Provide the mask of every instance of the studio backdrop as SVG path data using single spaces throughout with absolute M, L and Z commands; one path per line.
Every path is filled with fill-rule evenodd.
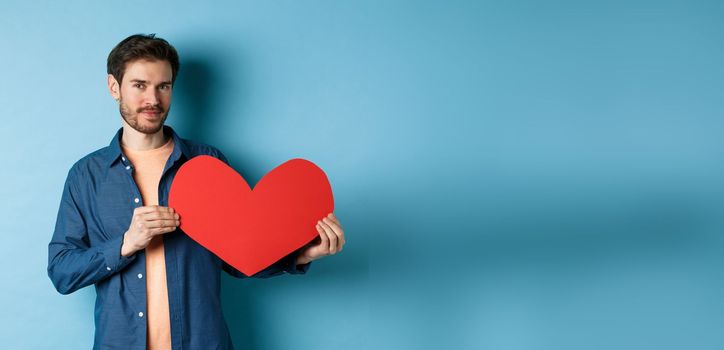
M 216 146 L 228 157 L 232 166 L 253 183 L 285 160 L 300 157 L 314 161 L 327 172 L 335 194 L 335 212 L 344 224 L 348 243 L 340 254 L 315 261 L 307 274 L 242 280 L 223 275 L 222 292 L 224 314 L 237 349 L 516 349 L 724 349 L 724 112 L 724 5 L 717 1 L 198 1 L 9 1 L 0 2 L 0 213 L 0 347 L 6 349 L 89 349 L 93 341 L 94 288 L 88 287 L 66 296 L 56 292 L 47 275 L 48 249 L 67 172 L 80 157 L 107 145 L 122 123 L 117 106 L 106 88 L 106 57 L 114 45 L 132 33 L 155 33 L 175 46 L 182 62 L 167 123 L 183 137 Z

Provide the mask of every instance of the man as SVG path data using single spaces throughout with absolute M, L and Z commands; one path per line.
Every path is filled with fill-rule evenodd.
M 54 233 L 48 248 L 48 275 L 60 294 L 68 294 L 94 283 L 97 295 L 95 306 L 95 349 L 233 349 L 220 304 L 220 270 L 239 278 L 247 277 L 198 244 L 178 229 L 180 216 L 167 206 L 169 190 L 175 174 L 184 162 L 197 155 L 210 155 L 227 162 L 222 153 L 213 147 L 182 139 L 169 126 L 164 126 L 171 104 L 173 87 L 179 68 L 179 60 L 175 49 L 166 41 L 153 35 L 132 35 L 119 43 L 109 54 L 107 83 L 110 93 L 119 104 L 122 126 L 108 146 L 87 155 L 72 166 L 66 180 Z M 304 275 L 313 260 L 341 251 L 345 242 L 344 233 L 336 216 L 330 214 L 315 225 L 320 235 L 315 241 L 283 258 L 268 268 L 252 276 L 264 278 L 287 273 Z

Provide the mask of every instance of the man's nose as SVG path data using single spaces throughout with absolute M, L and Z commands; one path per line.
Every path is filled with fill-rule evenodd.
M 144 100 L 145 103 L 150 104 L 153 106 L 157 105 L 159 101 L 158 92 L 156 89 L 148 89 L 145 93 Z

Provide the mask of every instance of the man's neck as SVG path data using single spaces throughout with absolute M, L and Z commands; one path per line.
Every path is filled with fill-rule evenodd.
M 134 129 L 124 121 L 123 124 L 123 131 L 121 141 L 123 146 L 138 151 L 142 151 L 154 149 L 162 147 L 168 140 L 163 131 L 163 127 L 157 132 L 153 134 L 148 134 L 142 133 Z

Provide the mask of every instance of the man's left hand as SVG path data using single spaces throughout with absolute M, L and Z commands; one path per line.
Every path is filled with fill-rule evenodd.
M 322 257 L 336 254 L 342 250 L 345 243 L 344 231 L 338 219 L 332 212 L 328 216 L 319 221 L 316 226 L 319 236 L 301 252 L 296 261 L 296 265 L 305 264 Z

